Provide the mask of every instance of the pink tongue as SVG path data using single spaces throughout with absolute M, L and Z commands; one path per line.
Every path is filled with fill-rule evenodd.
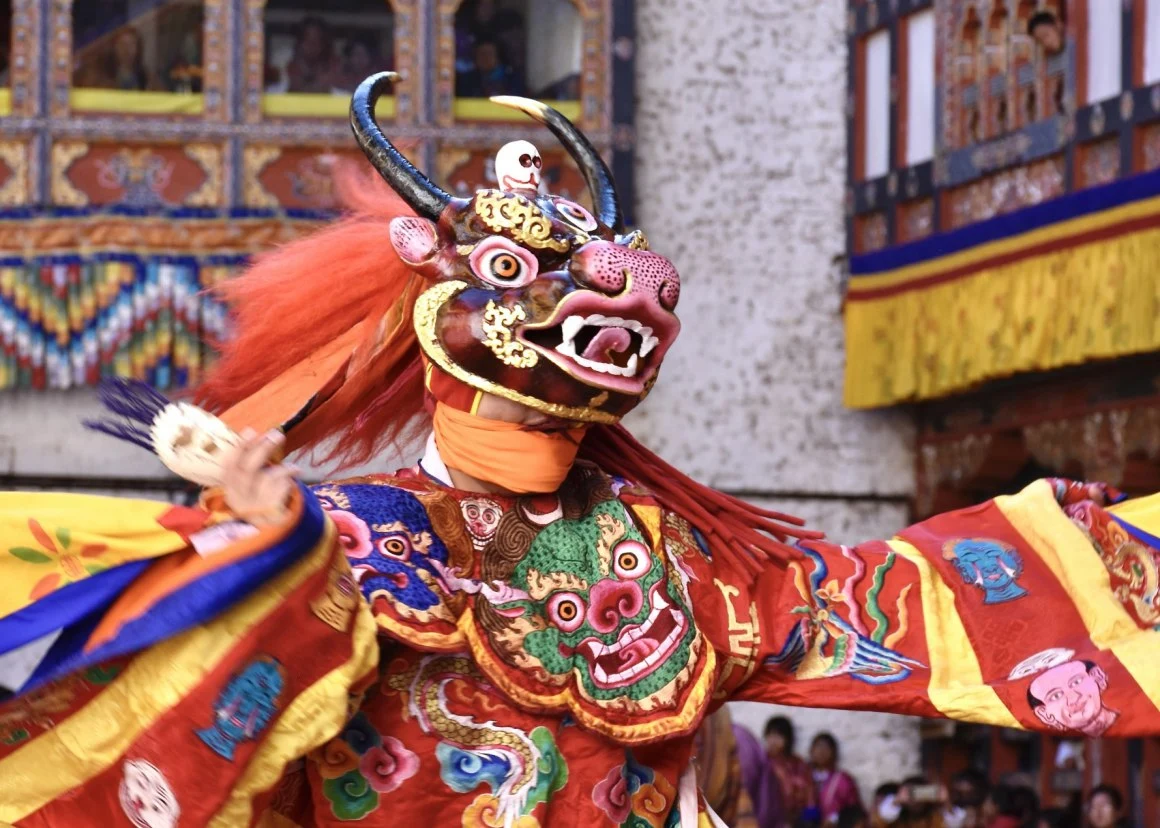
M 631 343 L 631 338 L 629 333 L 626 329 L 618 327 L 603 327 L 583 351 L 582 356 L 593 361 L 610 361 L 604 358 L 612 352 L 622 352 L 628 349 Z

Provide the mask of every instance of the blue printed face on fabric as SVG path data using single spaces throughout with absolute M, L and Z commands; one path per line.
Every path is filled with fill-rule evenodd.
M 984 592 L 984 604 L 1002 603 L 1028 594 L 1016 581 L 1022 573 L 1022 559 L 1014 548 L 997 540 L 983 538 L 960 539 L 949 543 L 944 547 L 944 558 L 951 561 L 964 583 L 976 586 Z
M 216 753 L 231 762 L 237 747 L 240 743 L 253 740 L 264 730 L 275 713 L 285 683 L 281 664 L 271 657 L 262 657 L 252 662 L 241 672 L 233 677 L 221 693 L 214 707 L 214 721 L 213 726 L 197 731 L 198 737 Z
M 372 605 L 376 595 L 386 595 L 396 607 L 409 610 L 421 617 L 442 606 L 437 565 L 447 565 L 448 551 L 435 532 L 423 504 L 411 493 L 390 485 L 359 484 L 329 484 L 315 488 L 316 495 L 334 523 L 362 593 Z

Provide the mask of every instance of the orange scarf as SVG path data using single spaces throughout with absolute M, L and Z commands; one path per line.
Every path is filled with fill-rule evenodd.
M 480 418 L 437 401 L 433 419 L 436 445 L 445 465 L 518 494 L 556 492 L 573 465 L 585 428 L 578 428 L 563 432 L 543 432 L 527 430 L 522 424 Z

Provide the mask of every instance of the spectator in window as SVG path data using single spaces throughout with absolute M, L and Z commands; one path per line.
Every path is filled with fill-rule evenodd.
M 817 798 L 810 768 L 805 761 L 794 753 L 795 735 L 793 725 L 786 717 L 778 716 L 768 719 L 764 731 L 765 746 L 770 763 L 782 793 L 782 805 L 784 824 L 796 825 L 802 817 L 807 815 L 807 811 L 817 811 Z
M 1128 828 L 1129 824 L 1124 815 L 1124 796 L 1116 787 L 1105 784 L 1095 787 L 1091 792 L 1086 812 L 1086 824 L 1091 828 Z
M 497 42 L 486 40 L 476 44 L 474 55 L 480 97 L 509 94 L 520 95 L 524 93 L 523 85 L 518 80 L 505 60 L 505 56 Z
M 199 27 L 197 31 L 188 32 L 182 41 L 180 52 L 171 65 L 168 74 L 168 87 L 170 91 L 189 93 L 200 93 L 202 89 L 202 67 Z
M 1046 54 L 1051 55 L 1061 52 L 1064 46 L 1064 34 L 1062 22 L 1051 10 L 1042 10 L 1032 15 L 1027 24 L 1028 35 L 1036 41 Z
M 850 775 L 837 767 L 839 755 L 838 746 L 834 737 L 828 731 L 815 735 L 808 754 L 823 824 L 836 824 L 841 809 L 850 806 L 861 806 L 861 801 L 855 781 Z
M 321 18 L 311 17 L 301 22 L 293 56 L 287 67 L 288 92 L 329 94 L 339 78 L 339 68 L 335 52 L 334 38 L 328 25 Z
M 145 66 L 143 55 L 143 42 L 141 34 L 133 26 L 126 26 L 116 32 L 103 59 L 83 59 L 74 79 L 74 84 L 79 87 L 113 89 L 132 91 L 157 90 L 160 85 Z
M 381 71 L 389 67 L 384 66 L 373 37 L 351 37 L 347 42 L 344 51 L 344 59 L 341 75 L 336 86 L 336 92 L 351 93 L 366 78 L 377 71 Z

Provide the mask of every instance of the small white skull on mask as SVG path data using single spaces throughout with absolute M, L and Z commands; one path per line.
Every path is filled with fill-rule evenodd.
M 495 159 L 495 170 L 500 188 L 509 192 L 529 191 L 534 193 L 540 191 L 542 176 L 542 159 L 539 151 L 530 141 L 518 140 L 509 143 L 500 148 Z

